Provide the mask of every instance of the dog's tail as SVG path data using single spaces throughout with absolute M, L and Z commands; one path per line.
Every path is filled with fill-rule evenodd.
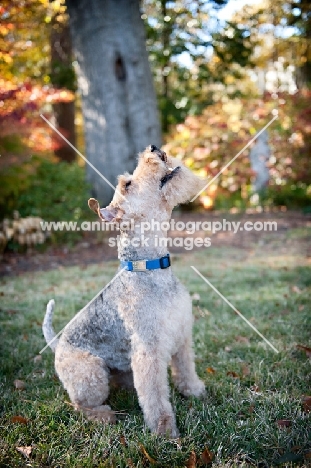
M 58 342 L 58 339 L 55 338 L 56 335 L 52 325 L 52 321 L 54 310 L 55 302 L 52 298 L 47 305 L 46 312 L 42 326 L 43 334 L 47 343 L 54 353 Z

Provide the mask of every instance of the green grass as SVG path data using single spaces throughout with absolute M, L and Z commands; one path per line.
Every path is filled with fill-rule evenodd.
M 194 300 L 194 338 L 198 373 L 206 382 L 207 395 L 203 400 L 182 398 L 172 387 L 172 398 L 181 435 L 178 441 L 155 437 L 145 428 L 135 392 L 116 390 L 111 392 L 108 403 L 116 410 L 122 412 L 115 427 L 87 421 L 68 404 L 68 397 L 55 375 L 52 352 L 48 350 L 43 353 L 42 361 L 34 363 L 34 358 L 45 344 L 42 336 L 41 325 L 47 301 L 52 297 L 56 299 L 55 329 L 60 330 L 76 312 L 86 304 L 114 275 L 118 263 L 110 262 L 86 268 L 72 267 L 41 273 L 24 274 L 14 279 L 6 278 L 1 287 L 1 323 L 2 334 L 1 378 L 0 467 L 141 467 L 145 466 L 174 467 L 186 467 L 191 452 L 195 452 L 200 466 L 200 456 L 206 447 L 214 454 L 213 466 L 270 466 L 298 464 L 306 466 L 311 452 L 310 414 L 304 412 L 301 401 L 303 395 L 311 395 L 311 364 L 305 353 L 297 348 L 297 344 L 310 346 L 310 331 L 311 319 L 309 298 L 311 289 L 311 273 L 308 260 L 295 249 L 277 249 L 276 245 L 268 255 L 261 246 L 250 251 L 231 249 L 212 248 L 172 258 L 174 270 L 192 294 L 200 294 L 200 299 Z M 196 266 L 267 338 L 279 351 L 278 355 L 263 341 L 191 269 L 190 265 Z M 17 452 L 16 447 L 33 445 L 33 449 L 29 459 Z M 14 390 L 14 379 L 21 379 L 27 384 L 24 391 Z M 12 422 L 13 416 L 22 416 L 28 420 L 27 424 Z M 290 419 L 289 427 L 279 427 L 277 420 Z

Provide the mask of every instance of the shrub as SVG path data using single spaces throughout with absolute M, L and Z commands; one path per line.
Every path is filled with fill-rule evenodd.
M 0 203 L 3 215 L 11 215 L 13 210 L 17 210 L 22 217 L 33 216 L 40 217 L 47 221 L 78 221 L 86 219 L 91 219 L 92 214 L 88 208 L 87 203 L 89 196 L 89 187 L 85 180 L 85 173 L 84 168 L 80 167 L 77 163 L 54 162 L 33 157 L 33 174 L 28 172 L 25 178 L 23 176 L 23 166 L 9 168 L 3 178 L 4 179 L 5 191 L 1 190 Z M 77 232 L 57 232 L 52 234 L 52 240 L 62 242 L 72 242 L 81 237 L 81 233 Z M 27 172 L 26 166 L 24 171 Z

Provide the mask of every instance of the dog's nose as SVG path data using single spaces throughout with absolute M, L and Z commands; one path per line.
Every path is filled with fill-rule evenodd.
M 160 150 L 154 145 L 151 145 L 150 150 L 151 152 L 158 151 Z

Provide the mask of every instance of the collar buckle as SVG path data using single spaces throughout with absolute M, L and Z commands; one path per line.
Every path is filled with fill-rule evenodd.
M 141 261 L 133 261 L 132 264 L 133 271 L 137 272 L 138 271 L 147 271 L 147 267 L 146 262 L 148 261 L 144 260 L 139 260 Z

